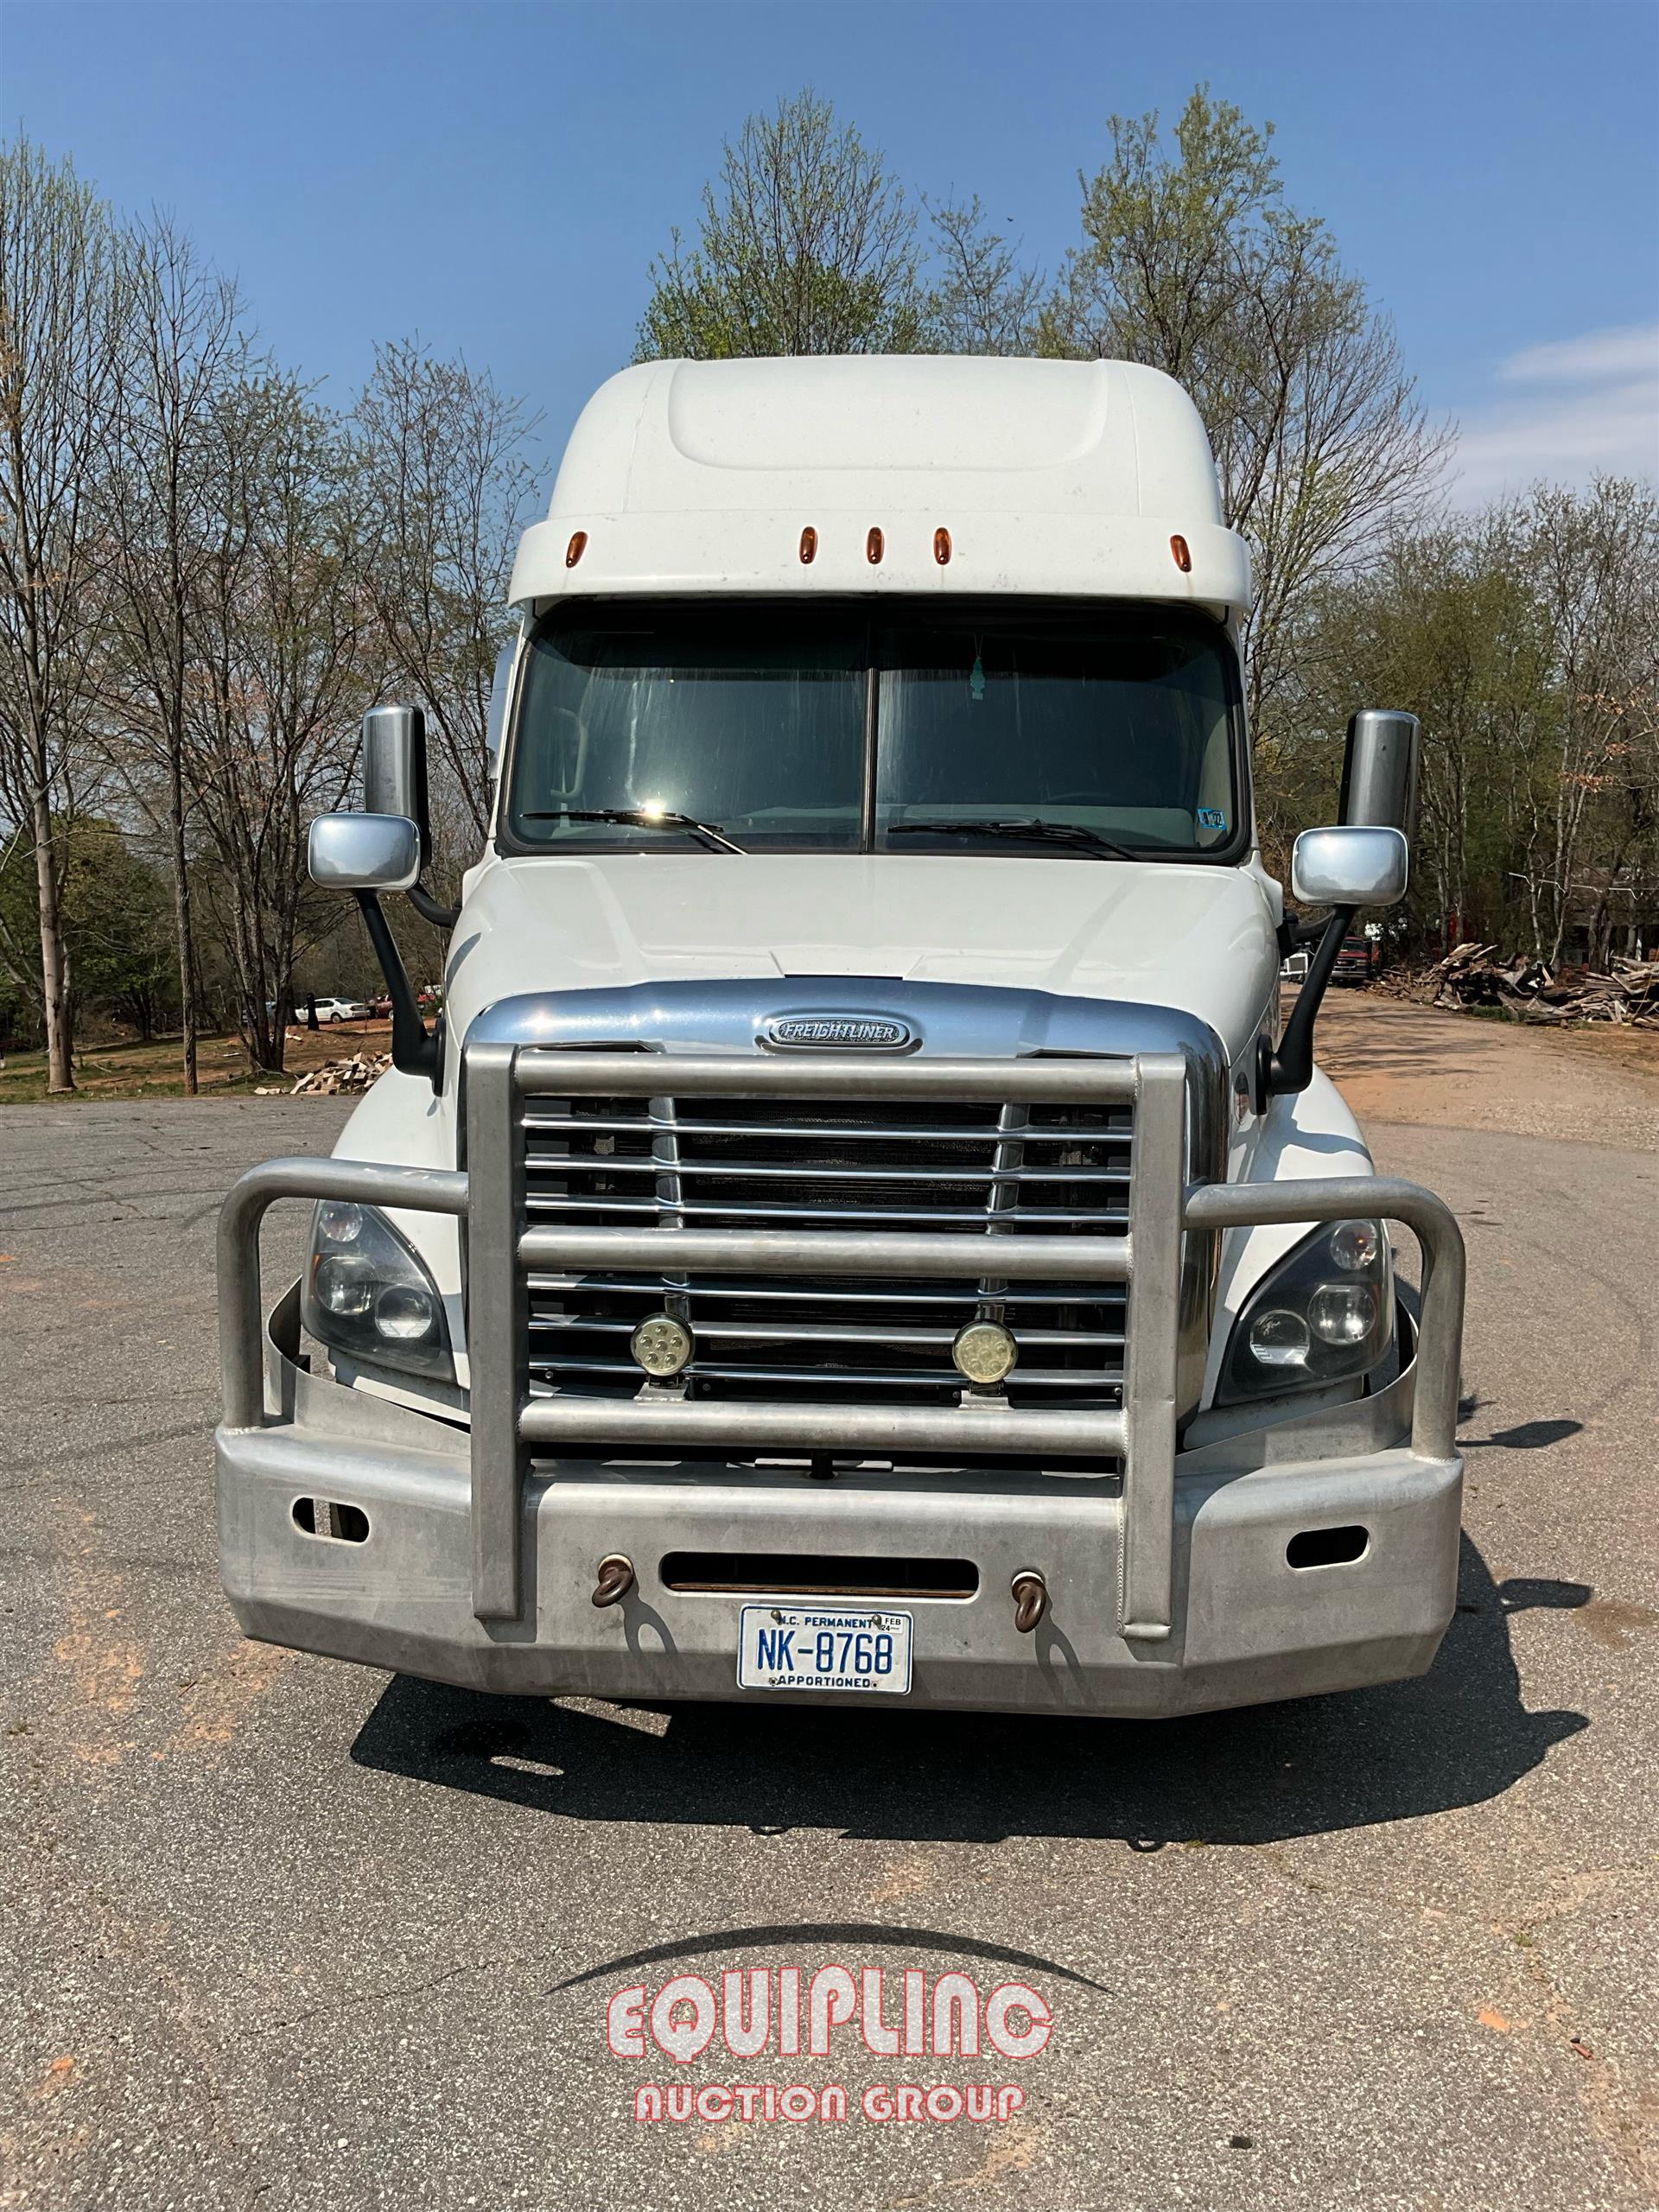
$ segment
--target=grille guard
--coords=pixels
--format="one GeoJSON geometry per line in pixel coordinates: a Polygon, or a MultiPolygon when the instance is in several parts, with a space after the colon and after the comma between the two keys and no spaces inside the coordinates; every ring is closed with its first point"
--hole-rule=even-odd
{"type": "MultiPolygon", "coordinates": [[[[1235,1185],[1188,1181],[1188,1061],[1177,1052],[1122,1058],[905,1059],[825,1052],[803,1062],[726,1054],[673,1055],[673,1088],[679,1096],[1134,1105],[1128,1235],[1064,1239],[1068,1278],[1130,1284],[1134,1297],[1122,1410],[684,1402],[671,1395],[620,1401],[528,1394],[527,1268],[617,1269],[917,1277],[960,1273],[965,1238],[953,1234],[844,1236],[817,1230],[549,1230],[525,1226],[524,1148],[512,1139],[519,1101],[532,1095],[604,1096],[638,1088],[640,1063],[631,1054],[481,1042],[466,1051],[467,1173],[298,1157],[269,1160],[242,1176],[225,1199],[219,1227],[219,1305],[226,1428],[257,1429],[267,1421],[258,1261],[260,1222],[278,1198],[334,1199],[456,1216],[464,1224],[471,1391],[473,1611],[481,1622],[516,1621],[522,1614],[522,1501],[529,1448],[643,1445],[1084,1456],[1117,1454],[1122,1462],[1120,1634],[1152,1643],[1170,1636],[1183,1235],[1267,1224],[1314,1224],[1363,1211],[1409,1227],[1423,1250],[1423,1279],[1411,1445],[1418,1457],[1443,1460],[1454,1452],[1465,1274],[1463,1241],[1451,1211],[1434,1195],[1395,1178],[1351,1179],[1235,1185]]],[[[1046,1278],[1056,1270],[1056,1240],[1046,1236],[996,1236],[995,1274],[1007,1281],[1046,1278]]]]}

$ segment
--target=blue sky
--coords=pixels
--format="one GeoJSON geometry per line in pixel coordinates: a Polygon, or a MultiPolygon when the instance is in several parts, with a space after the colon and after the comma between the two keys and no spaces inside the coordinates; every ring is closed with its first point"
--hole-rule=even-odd
{"type": "Polygon", "coordinates": [[[132,210],[162,202],[243,282],[268,342],[344,403],[380,338],[416,331],[442,351],[461,350],[543,410],[552,455],[587,391],[630,354],[650,262],[674,222],[694,226],[699,188],[745,114],[811,83],[911,181],[934,194],[976,192],[1052,268],[1077,235],[1077,168],[1100,165],[1109,112],[1175,111],[1199,78],[1256,119],[1273,118],[1289,197],[1330,220],[1346,260],[1391,314],[1429,405],[1460,422],[1463,500],[1541,474],[1580,481],[1597,464],[1659,472],[1659,8],[1644,0],[1163,0],[1163,4],[840,0],[409,5],[392,0],[221,0],[220,5],[7,0],[0,7],[0,111],[132,210]]]}

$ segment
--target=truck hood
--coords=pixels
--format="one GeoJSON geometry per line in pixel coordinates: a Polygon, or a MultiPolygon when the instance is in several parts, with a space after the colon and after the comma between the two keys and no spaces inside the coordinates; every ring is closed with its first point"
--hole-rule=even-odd
{"type": "Polygon", "coordinates": [[[1274,917],[1268,880],[1246,868],[1041,857],[868,855],[729,856],[702,852],[566,858],[493,858],[471,873],[446,980],[451,1033],[464,1036],[478,1013],[508,996],[669,982],[839,976],[984,985],[1183,1009],[1210,1026],[1234,1059],[1254,1036],[1277,979],[1274,917]]]}

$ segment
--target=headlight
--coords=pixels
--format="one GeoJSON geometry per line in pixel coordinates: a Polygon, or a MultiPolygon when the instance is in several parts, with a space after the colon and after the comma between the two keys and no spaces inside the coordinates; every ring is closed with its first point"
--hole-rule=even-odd
{"type": "Polygon", "coordinates": [[[315,1207],[311,1254],[302,1303],[302,1318],[308,1332],[330,1349],[370,1365],[454,1380],[454,1366],[442,1296],[425,1266],[378,1209],[327,1200],[315,1207]]]}
{"type": "Polygon", "coordinates": [[[1389,1247],[1381,1223],[1353,1219],[1320,1227],[1293,1249],[1254,1289],[1235,1323],[1217,1391],[1217,1403],[1230,1403],[1349,1380],[1364,1374],[1377,1363],[1389,1343],[1394,1323],[1389,1247]]]}

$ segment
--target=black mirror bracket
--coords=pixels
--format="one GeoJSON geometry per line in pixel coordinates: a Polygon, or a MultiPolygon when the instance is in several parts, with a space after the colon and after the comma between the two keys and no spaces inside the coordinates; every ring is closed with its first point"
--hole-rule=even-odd
{"type": "Polygon", "coordinates": [[[428,1033],[422,1020],[412,984],[376,892],[360,889],[354,893],[388,989],[391,1007],[391,1055],[394,1066],[403,1073],[427,1077],[435,1093],[442,1089],[442,1065],[440,1039],[428,1033]]]}
{"type": "Polygon", "coordinates": [[[459,906],[446,906],[435,900],[423,887],[417,883],[406,893],[410,905],[420,917],[434,926],[445,931],[452,930],[459,919],[461,910],[459,906]]]}
{"type": "Polygon", "coordinates": [[[1323,936],[1326,925],[1325,921],[1310,922],[1286,916],[1278,923],[1275,933],[1278,949],[1282,958],[1308,944],[1315,943],[1323,936]]]}
{"type": "Polygon", "coordinates": [[[1355,906],[1335,907],[1322,925],[1293,925],[1297,942],[1318,940],[1306,977],[1276,1048],[1264,1037],[1258,1039],[1254,1104],[1256,1113],[1265,1112],[1272,1096],[1297,1094],[1307,1088],[1313,1075],[1313,1032],[1322,1000],[1344,939],[1358,911],[1355,906]]]}

